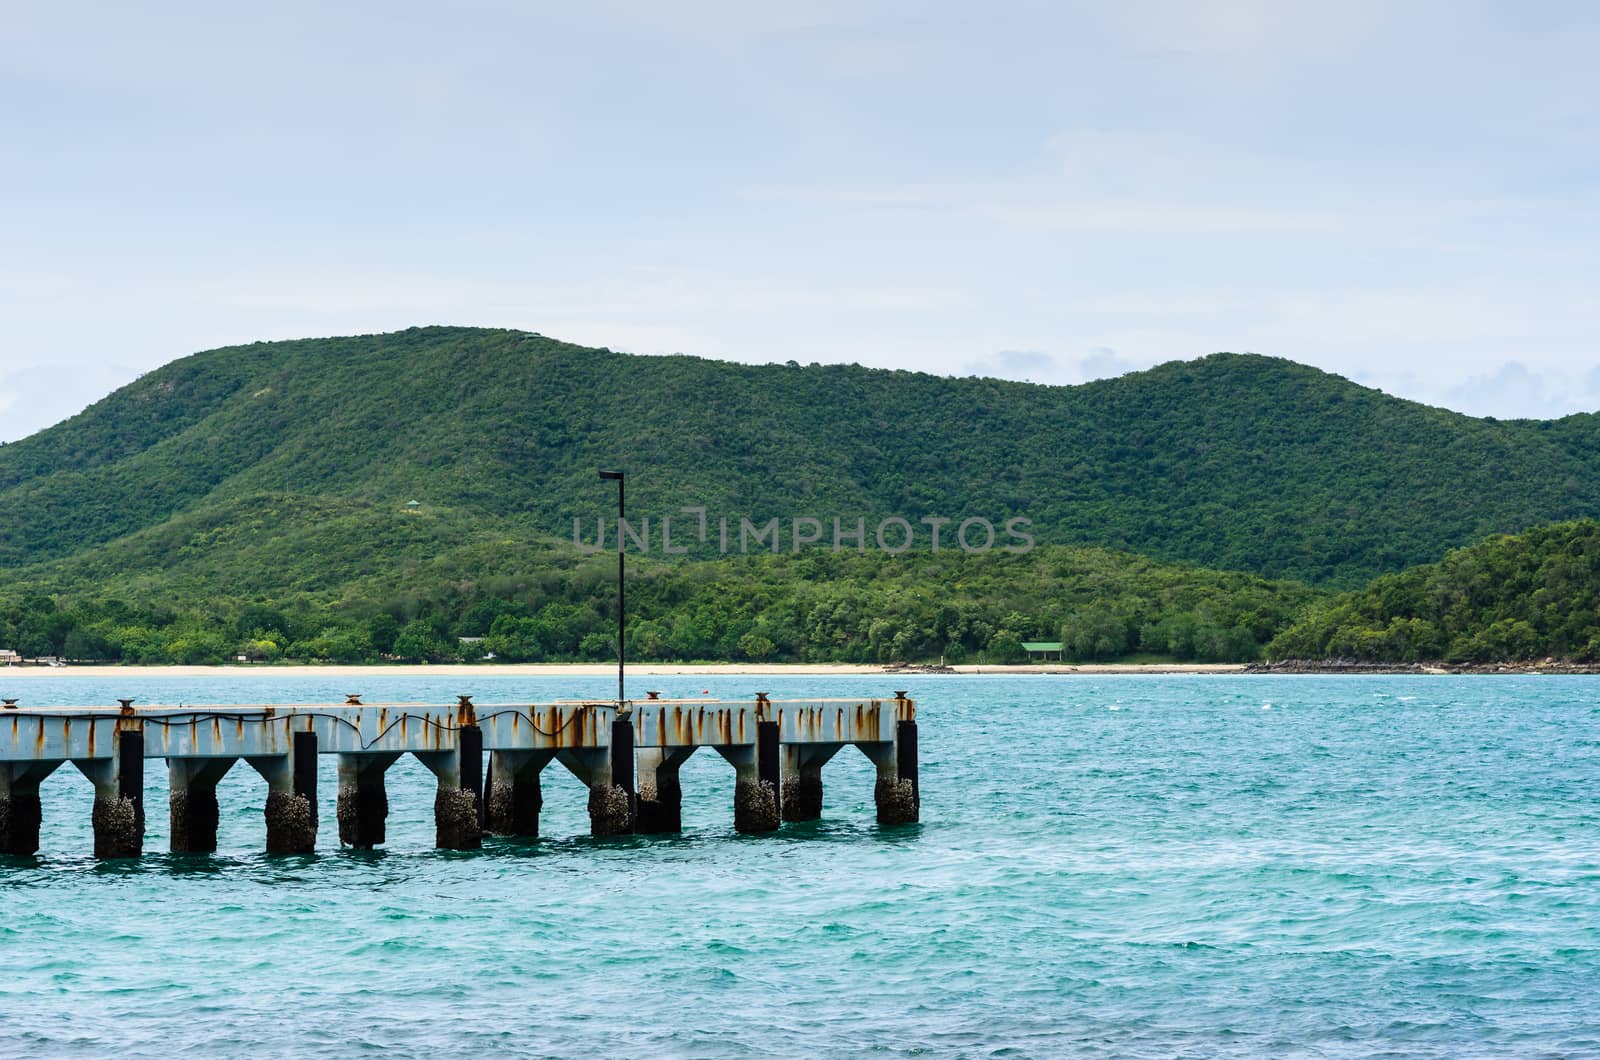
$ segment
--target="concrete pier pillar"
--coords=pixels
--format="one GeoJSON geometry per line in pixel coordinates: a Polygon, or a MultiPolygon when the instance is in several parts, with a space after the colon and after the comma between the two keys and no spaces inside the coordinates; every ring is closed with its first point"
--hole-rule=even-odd
{"type": "Polygon", "coordinates": [[[211,853],[216,851],[219,813],[215,787],[235,761],[230,758],[169,758],[170,850],[175,853],[188,852],[211,853]]]}
{"type": "Polygon", "coordinates": [[[736,770],[734,806],[735,830],[742,833],[762,833],[780,828],[781,768],[779,758],[777,722],[758,722],[756,744],[717,746],[717,750],[736,770]]]}
{"type": "Polygon", "coordinates": [[[15,762],[0,764],[0,855],[30,856],[38,852],[42,810],[38,785],[61,763],[57,762],[15,762]]]}
{"type": "Polygon", "coordinates": [[[636,752],[637,832],[644,834],[678,833],[682,831],[682,791],[679,778],[679,767],[693,753],[693,746],[669,749],[641,748],[636,752]]]}
{"type": "Polygon", "coordinates": [[[797,822],[815,820],[821,818],[823,802],[822,768],[840,748],[840,744],[792,744],[782,746],[780,756],[782,780],[781,799],[782,817],[784,821],[797,822]]]}
{"type": "Polygon", "coordinates": [[[460,786],[459,791],[470,797],[470,818],[462,821],[459,827],[463,836],[471,835],[470,848],[480,847],[486,812],[484,801],[484,767],[483,734],[480,726],[473,724],[462,729],[459,734],[460,786]]]}
{"type": "Polygon", "coordinates": [[[385,842],[385,824],[388,808],[384,777],[386,770],[399,756],[398,752],[379,753],[341,753],[337,755],[339,786],[336,809],[341,844],[357,849],[370,849],[385,842]]]}
{"type": "Polygon", "coordinates": [[[475,724],[462,726],[457,732],[457,748],[438,752],[417,752],[415,756],[437,776],[438,784],[435,799],[436,847],[440,849],[479,849],[482,844],[481,812],[483,739],[481,729],[475,724]]]}
{"type": "Polygon", "coordinates": [[[883,825],[914,823],[920,819],[920,794],[918,781],[917,725],[915,721],[896,721],[895,738],[892,743],[862,745],[877,767],[878,773],[875,789],[878,822],[883,825]]]}
{"type": "Polygon", "coordinates": [[[555,757],[589,787],[588,809],[591,822],[591,834],[596,837],[632,834],[635,822],[631,728],[631,723],[627,725],[626,749],[620,751],[616,743],[621,724],[613,726],[612,747],[562,749],[555,757]]]}
{"type": "Polygon", "coordinates": [[[632,834],[633,830],[628,797],[624,789],[615,785],[594,785],[589,788],[588,810],[591,821],[591,836],[600,837],[632,834]]]}
{"type": "Polygon", "coordinates": [[[143,798],[144,752],[143,732],[137,729],[122,729],[113,735],[113,757],[75,760],[74,765],[95,785],[96,793],[92,814],[95,857],[105,859],[136,857],[141,854],[145,825],[143,798]]]}
{"type": "Polygon", "coordinates": [[[633,720],[630,714],[619,714],[612,723],[610,755],[610,791],[606,793],[607,813],[612,814],[612,821],[621,826],[609,834],[629,834],[635,832],[637,820],[637,798],[635,784],[635,753],[633,720]],[[616,805],[619,792],[625,808],[620,814],[616,805]]]}
{"type": "Polygon", "coordinates": [[[319,824],[317,789],[318,739],[313,730],[292,733],[291,749],[288,754],[266,757],[250,757],[245,760],[267,781],[268,789],[264,810],[266,829],[266,852],[277,854],[305,854],[314,852],[319,824]]]}
{"type": "Polygon", "coordinates": [[[540,777],[542,770],[556,755],[553,751],[511,751],[491,751],[489,758],[489,785],[486,796],[487,831],[496,834],[532,838],[538,837],[542,795],[540,777]]]}

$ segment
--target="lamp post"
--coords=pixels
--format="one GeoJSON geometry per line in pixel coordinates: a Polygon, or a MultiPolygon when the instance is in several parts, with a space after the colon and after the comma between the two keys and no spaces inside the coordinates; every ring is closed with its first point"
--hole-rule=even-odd
{"type": "Polygon", "coordinates": [[[600,480],[614,480],[617,485],[617,499],[618,511],[616,532],[617,538],[617,589],[618,609],[617,632],[618,664],[618,678],[617,699],[619,706],[624,700],[625,636],[625,602],[623,522],[625,510],[624,505],[624,471],[599,471],[600,480]]]}

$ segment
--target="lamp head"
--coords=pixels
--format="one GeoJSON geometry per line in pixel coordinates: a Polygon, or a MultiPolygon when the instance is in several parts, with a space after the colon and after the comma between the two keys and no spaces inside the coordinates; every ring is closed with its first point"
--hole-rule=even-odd
{"type": "Polygon", "coordinates": [[[602,480],[623,480],[624,476],[624,472],[620,471],[599,471],[599,478],[602,480]]]}

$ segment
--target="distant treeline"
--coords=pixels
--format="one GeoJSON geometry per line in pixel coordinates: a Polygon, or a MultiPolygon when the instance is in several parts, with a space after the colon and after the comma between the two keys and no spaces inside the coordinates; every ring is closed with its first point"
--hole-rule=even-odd
{"type": "MultiPolygon", "coordinates": [[[[685,563],[630,560],[628,655],[638,661],[981,662],[1025,661],[1024,640],[1062,640],[1068,659],[1105,660],[1141,655],[1175,660],[1242,661],[1259,657],[1264,646],[1320,593],[1303,585],[1167,563],[1100,549],[1048,546],[1027,554],[792,554],[685,563]]],[[[139,602],[84,593],[33,595],[0,604],[0,644],[32,656],[129,663],[215,663],[235,659],[355,662],[476,660],[489,655],[504,661],[606,660],[615,657],[615,567],[610,557],[567,558],[571,566],[546,565],[526,576],[481,571],[386,597],[344,597],[332,603],[290,599],[237,602],[206,597],[139,602]]]]}
{"type": "MultiPolygon", "coordinates": [[[[1100,549],[1045,546],[1023,556],[998,553],[761,555],[706,562],[629,561],[628,657],[639,661],[1024,662],[1023,641],[1061,641],[1067,661],[1150,660],[1240,662],[1268,658],[1473,662],[1557,658],[1600,661],[1600,523],[1580,520],[1488,540],[1448,554],[1441,562],[1376,579],[1365,588],[1335,596],[1298,583],[1172,564],[1100,549]]],[[[145,664],[291,660],[348,662],[409,661],[604,661],[615,657],[615,565],[610,556],[581,556],[545,546],[521,556],[524,573],[503,574],[505,550],[464,548],[452,553],[448,573],[428,566],[393,593],[371,591],[387,579],[367,579],[335,599],[314,595],[234,601],[207,591],[143,601],[72,590],[0,599],[0,644],[30,657],[145,664]]]]}

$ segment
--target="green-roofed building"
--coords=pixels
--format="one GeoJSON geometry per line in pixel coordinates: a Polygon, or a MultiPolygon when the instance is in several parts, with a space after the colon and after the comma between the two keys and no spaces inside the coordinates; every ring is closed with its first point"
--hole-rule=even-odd
{"type": "Polygon", "coordinates": [[[1037,662],[1050,661],[1052,655],[1057,662],[1063,659],[1062,653],[1063,647],[1062,642],[1022,642],[1022,648],[1030,655],[1030,661],[1037,662]]]}

